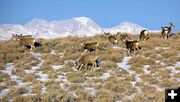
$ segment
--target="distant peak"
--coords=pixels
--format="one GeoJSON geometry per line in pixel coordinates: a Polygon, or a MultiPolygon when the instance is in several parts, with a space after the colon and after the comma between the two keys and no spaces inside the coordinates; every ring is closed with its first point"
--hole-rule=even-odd
{"type": "Polygon", "coordinates": [[[73,19],[77,21],[92,21],[92,19],[87,17],[74,17],[73,19]]]}
{"type": "Polygon", "coordinates": [[[39,18],[34,18],[30,21],[47,21],[45,19],[39,18]]]}
{"type": "Polygon", "coordinates": [[[131,22],[126,21],[124,22],[123,22],[119,25],[138,25],[136,24],[131,22]]]}

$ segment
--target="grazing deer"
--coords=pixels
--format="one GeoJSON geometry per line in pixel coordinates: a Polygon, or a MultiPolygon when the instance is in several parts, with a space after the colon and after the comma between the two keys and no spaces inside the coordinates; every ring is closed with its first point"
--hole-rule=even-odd
{"type": "Polygon", "coordinates": [[[109,31],[108,33],[105,32],[104,34],[106,35],[110,43],[113,45],[117,44],[117,40],[115,36],[111,35],[110,35],[109,31]]]}
{"type": "Polygon", "coordinates": [[[148,40],[149,38],[149,34],[147,33],[150,33],[146,30],[142,30],[140,33],[140,35],[139,39],[142,40],[148,40]]]}
{"type": "Polygon", "coordinates": [[[93,51],[98,51],[99,49],[98,50],[99,44],[99,42],[85,43],[83,41],[81,45],[83,45],[83,47],[85,50],[86,51],[92,52],[93,51]]]}
{"type": "Polygon", "coordinates": [[[141,47],[139,45],[139,41],[135,40],[134,41],[130,41],[126,39],[125,42],[126,47],[128,51],[128,53],[130,53],[135,50],[141,49],[141,47]]]}
{"type": "Polygon", "coordinates": [[[174,23],[169,23],[169,27],[161,27],[162,29],[162,33],[160,34],[162,34],[161,38],[165,39],[163,38],[167,37],[167,40],[170,36],[171,31],[175,26],[172,24],[174,23]]]}
{"type": "Polygon", "coordinates": [[[92,68],[91,69],[97,68],[96,67],[97,65],[96,64],[97,62],[95,61],[99,58],[94,54],[90,53],[83,55],[79,60],[77,69],[80,70],[81,70],[81,68],[85,65],[86,70],[88,66],[88,64],[92,64],[92,68]]]}
{"type": "Polygon", "coordinates": [[[19,41],[20,46],[26,46],[26,47],[30,46],[30,50],[34,50],[35,48],[34,43],[35,45],[35,38],[21,37],[20,36],[19,41]]]}

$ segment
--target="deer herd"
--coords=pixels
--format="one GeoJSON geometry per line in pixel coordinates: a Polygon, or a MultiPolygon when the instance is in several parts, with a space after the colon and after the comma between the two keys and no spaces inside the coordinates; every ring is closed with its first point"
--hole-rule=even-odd
{"type": "MultiPolygon", "coordinates": [[[[125,44],[128,54],[132,52],[133,51],[141,49],[140,45],[140,41],[145,41],[149,39],[149,31],[147,30],[143,30],[140,32],[139,39],[135,40],[132,40],[130,35],[119,32],[116,32],[118,33],[113,35],[108,32],[106,32],[101,36],[107,39],[113,46],[118,44],[118,38],[125,44]]],[[[93,67],[90,69],[93,69],[97,67],[99,63],[98,61],[97,52],[99,52],[98,46],[99,48],[100,42],[98,41],[99,42],[83,43],[85,42],[81,40],[81,44],[83,49],[84,49],[84,53],[83,54],[79,60],[77,65],[77,69],[80,70],[84,65],[85,69],[88,69],[88,65],[90,65],[93,67]]],[[[19,43],[20,46],[24,46],[30,49],[30,50],[34,50],[37,47],[43,46],[40,44],[42,43],[36,42],[35,38],[32,37],[32,35],[25,35],[19,34],[21,35],[16,34],[12,34],[12,40],[14,39],[19,42],[19,43]]],[[[173,33],[171,33],[172,30],[175,26],[171,23],[169,23],[169,27],[161,27],[162,29],[161,34],[161,38],[163,39],[171,37],[173,33]]]]}

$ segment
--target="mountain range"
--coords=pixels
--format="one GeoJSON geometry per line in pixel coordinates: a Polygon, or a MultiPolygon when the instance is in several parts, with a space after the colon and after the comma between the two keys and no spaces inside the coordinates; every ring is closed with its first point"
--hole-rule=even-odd
{"type": "Polygon", "coordinates": [[[26,24],[25,25],[15,24],[1,24],[0,27],[0,40],[3,40],[10,39],[12,33],[14,33],[26,35],[32,35],[36,38],[51,38],[64,37],[69,35],[76,36],[91,36],[95,34],[100,34],[104,32],[116,33],[117,32],[124,32],[134,34],[139,34],[141,30],[146,29],[146,28],[136,24],[128,22],[124,22],[114,27],[110,28],[105,28],[101,27],[95,22],[91,19],[87,17],[74,17],[74,18],[66,20],[50,21],[45,20],[43,19],[35,18],[26,24]]]}

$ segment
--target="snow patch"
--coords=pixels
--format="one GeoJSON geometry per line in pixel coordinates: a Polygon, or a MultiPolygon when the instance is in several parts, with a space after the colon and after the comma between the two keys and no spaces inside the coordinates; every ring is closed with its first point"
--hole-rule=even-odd
{"type": "Polygon", "coordinates": [[[109,78],[111,76],[110,73],[111,72],[113,71],[109,70],[107,72],[103,73],[103,74],[100,78],[104,80],[108,80],[106,79],[109,78]]]}
{"type": "Polygon", "coordinates": [[[7,94],[10,92],[10,89],[3,89],[2,91],[1,89],[0,95],[0,99],[1,99],[7,94]]]}
{"type": "Polygon", "coordinates": [[[167,50],[171,48],[169,47],[155,47],[155,50],[159,50],[159,49],[163,50],[167,50]]]}
{"type": "Polygon", "coordinates": [[[41,70],[38,74],[37,72],[38,78],[36,79],[43,82],[48,81],[48,74],[43,74],[41,70]]]}
{"type": "Polygon", "coordinates": [[[96,93],[96,89],[92,87],[85,87],[84,89],[90,93],[90,94],[95,95],[96,93]]]}

